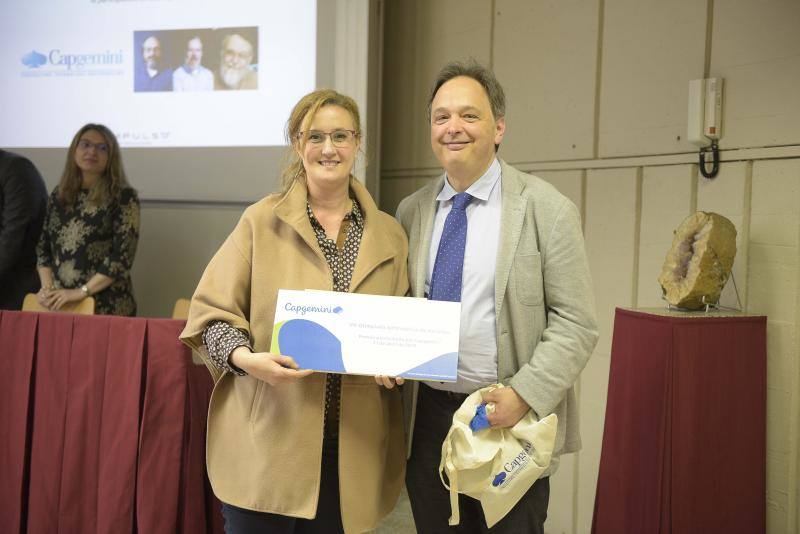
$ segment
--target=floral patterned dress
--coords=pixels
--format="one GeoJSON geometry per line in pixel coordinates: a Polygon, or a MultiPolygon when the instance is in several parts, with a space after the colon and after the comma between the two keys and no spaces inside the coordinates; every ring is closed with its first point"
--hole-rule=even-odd
{"type": "Polygon", "coordinates": [[[44,226],[37,248],[38,267],[49,267],[53,270],[55,286],[66,289],[79,288],[97,273],[108,276],[114,280],[109,287],[93,295],[95,302],[95,314],[135,316],[136,308],[130,274],[138,242],[140,218],[138,196],[133,188],[123,188],[116,198],[105,205],[95,205],[88,201],[88,190],[81,190],[74,205],[66,209],[58,199],[58,186],[50,196],[44,226]]]}

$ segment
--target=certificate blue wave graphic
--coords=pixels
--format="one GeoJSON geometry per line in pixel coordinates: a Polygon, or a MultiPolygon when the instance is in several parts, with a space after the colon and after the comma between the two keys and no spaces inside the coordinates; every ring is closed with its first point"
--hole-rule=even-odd
{"type": "Polygon", "coordinates": [[[303,319],[291,319],[282,324],[278,333],[278,347],[281,354],[291,356],[298,364],[301,369],[311,369],[320,371],[341,372],[346,372],[343,360],[340,340],[327,329],[315,322],[303,319]]]}
{"type": "Polygon", "coordinates": [[[458,352],[452,352],[444,354],[400,374],[401,377],[415,379],[446,380],[456,380],[458,361],[458,352]]]}

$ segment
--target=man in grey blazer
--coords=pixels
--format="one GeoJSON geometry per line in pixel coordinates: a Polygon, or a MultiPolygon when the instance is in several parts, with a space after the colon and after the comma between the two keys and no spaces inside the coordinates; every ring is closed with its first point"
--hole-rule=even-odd
{"type": "Polygon", "coordinates": [[[512,427],[531,408],[539,418],[554,413],[559,417],[553,464],[491,533],[543,532],[549,499],[549,477],[558,467],[558,455],[579,450],[578,409],[573,386],[595,346],[597,334],[593,294],[578,212],[574,204],[543,180],[519,171],[495,157],[505,131],[505,96],[492,72],[472,61],[445,65],[437,77],[429,101],[432,149],[446,173],[401,202],[397,215],[409,238],[409,276],[413,297],[436,297],[435,287],[456,268],[462,306],[457,383],[415,383],[406,388],[410,449],[406,481],[418,532],[487,532],[479,501],[460,495],[461,526],[447,527],[450,514],[449,494],[440,481],[438,471],[442,444],[455,412],[468,394],[498,381],[508,386],[483,397],[497,407],[488,419],[494,427],[512,427]],[[437,259],[444,264],[445,235],[457,224],[467,225],[462,265],[448,257],[446,274],[438,274],[437,259]],[[448,217],[456,209],[465,209],[466,223],[450,222],[448,217]],[[454,208],[457,198],[466,198],[466,207],[454,208]]]}

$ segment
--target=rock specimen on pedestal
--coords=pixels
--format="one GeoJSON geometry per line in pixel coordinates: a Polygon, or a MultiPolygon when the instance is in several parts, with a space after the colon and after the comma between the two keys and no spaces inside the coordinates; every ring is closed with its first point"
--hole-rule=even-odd
{"type": "Polygon", "coordinates": [[[672,245],[667,254],[659,279],[665,298],[671,305],[686,309],[694,310],[702,308],[706,304],[717,304],[722,289],[730,275],[736,252],[736,230],[732,222],[719,214],[699,211],[685,219],[676,230],[672,245]]]}

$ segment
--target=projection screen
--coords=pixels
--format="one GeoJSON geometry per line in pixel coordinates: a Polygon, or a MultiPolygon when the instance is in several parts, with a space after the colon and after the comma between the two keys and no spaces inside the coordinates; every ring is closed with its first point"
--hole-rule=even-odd
{"type": "Polygon", "coordinates": [[[0,146],[32,158],[51,188],[57,183],[72,135],[86,122],[100,122],[112,128],[121,144],[126,172],[143,199],[175,201],[251,202],[274,190],[285,151],[284,127],[291,108],[301,96],[317,87],[334,86],[336,34],[348,25],[336,24],[336,2],[233,0],[222,3],[211,0],[4,0],[0,9],[0,30],[6,45],[0,49],[0,95],[2,124],[0,146]]]}

